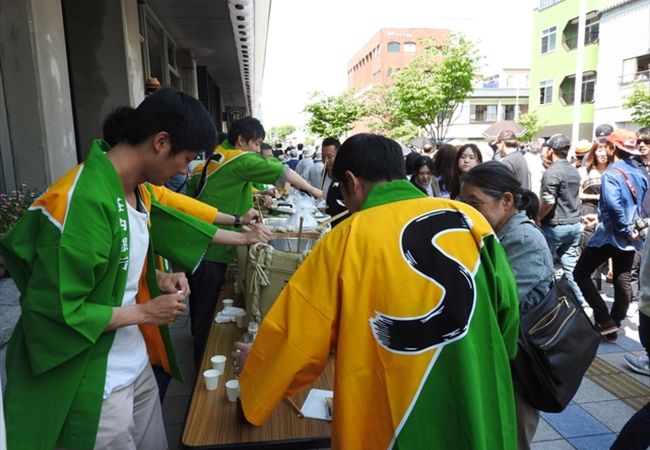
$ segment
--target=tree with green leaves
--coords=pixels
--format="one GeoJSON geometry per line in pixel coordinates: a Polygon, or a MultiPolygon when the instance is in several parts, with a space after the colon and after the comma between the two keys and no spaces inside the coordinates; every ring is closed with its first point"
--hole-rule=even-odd
{"type": "Polygon", "coordinates": [[[398,115],[405,120],[423,129],[435,141],[443,141],[449,127],[457,118],[457,110],[473,91],[473,84],[478,68],[479,58],[475,45],[461,34],[452,34],[445,41],[422,40],[423,53],[415,58],[403,69],[397,72],[394,77],[394,91],[398,107],[398,115]]]}
{"type": "Polygon", "coordinates": [[[391,138],[402,142],[406,142],[417,136],[420,131],[419,127],[405,120],[399,115],[397,101],[392,86],[386,85],[377,85],[368,91],[363,97],[364,108],[366,116],[365,117],[369,119],[367,123],[368,129],[373,132],[384,135],[391,138]]]}
{"type": "Polygon", "coordinates": [[[269,138],[273,141],[277,141],[281,142],[285,141],[287,137],[296,131],[296,127],[292,125],[281,125],[279,126],[271,127],[268,132],[269,138]]]}
{"type": "Polygon", "coordinates": [[[365,115],[363,103],[357,99],[351,91],[347,91],[338,96],[328,96],[320,92],[312,94],[312,102],[305,107],[305,112],[309,113],[310,117],[306,126],[309,132],[324,138],[330,136],[338,138],[353,128],[355,122],[365,115]]]}
{"type": "Polygon", "coordinates": [[[538,116],[534,112],[532,113],[522,114],[519,118],[518,122],[525,130],[524,134],[519,137],[522,142],[528,142],[532,141],[541,129],[542,125],[539,120],[538,116]]]}
{"type": "Polygon", "coordinates": [[[631,117],[634,123],[644,127],[650,127],[650,86],[646,83],[637,83],[634,87],[632,94],[628,96],[624,104],[624,108],[632,110],[631,117]]]}

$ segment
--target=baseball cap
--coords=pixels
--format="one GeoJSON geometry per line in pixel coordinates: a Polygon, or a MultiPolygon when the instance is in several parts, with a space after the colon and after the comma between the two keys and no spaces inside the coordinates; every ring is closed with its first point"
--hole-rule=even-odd
{"type": "Polygon", "coordinates": [[[637,148],[637,137],[635,133],[624,129],[617,129],[610,134],[607,138],[607,142],[615,146],[615,147],[632,155],[641,155],[637,148]]]}
{"type": "Polygon", "coordinates": [[[614,129],[611,125],[607,124],[602,124],[598,126],[597,126],[594,132],[594,134],[597,139],[600,138],[605,138],[611,134],[614,130],[614,129]]]}
{"type": "Polygon", "coordinates": [[[566,136],[562,134],[556,134],[551,136],[545,144],[548,147],[554,150],[562,150],[570,148],[571,144],[571,140],[566,136]]]}

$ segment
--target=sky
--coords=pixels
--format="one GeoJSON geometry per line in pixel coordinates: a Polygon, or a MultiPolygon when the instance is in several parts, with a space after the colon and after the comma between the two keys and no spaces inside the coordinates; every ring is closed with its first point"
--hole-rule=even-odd
{"type": "Polygon", "coordinates": [[[538,4],[536,0],[493,0],[489,2],[473,0],[272,0],[262,94],[262,119],[266,129],[279,125],[290,124],[298,127],[304,125],[306,119],[303,109],[310,101],[310,94],[319,90],[331,96],[340,94],[347,88],[347,62],[380,28],[447,28],[461,32],[475,42],[483,55],[484,73],[489,74],[503,67],[513,68],[530,67],[533,11],[538,4]]]}

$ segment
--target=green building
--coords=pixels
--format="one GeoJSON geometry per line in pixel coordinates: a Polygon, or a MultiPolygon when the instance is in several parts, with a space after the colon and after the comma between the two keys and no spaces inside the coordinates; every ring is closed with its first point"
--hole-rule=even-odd
{"type": "MultiPolygon", "coordinates": [[[[574,96],[576,67],[578,55],[578,21],[580,0],[541,0],[534,13],[533,36],[533,51],[531,63],[529,107],[531,112],[535,112],[543,127],[538,135],[546,137],[559,132],[571,137],[574,108],[574,96]]],[[[586,0],[586,17],[582,88],[581,95],[579,138],[591,139],[593,134],[594,108],[594,93],[598,75],[597,71],[600,9],[613,1],[611,0],[586,0]]]]}

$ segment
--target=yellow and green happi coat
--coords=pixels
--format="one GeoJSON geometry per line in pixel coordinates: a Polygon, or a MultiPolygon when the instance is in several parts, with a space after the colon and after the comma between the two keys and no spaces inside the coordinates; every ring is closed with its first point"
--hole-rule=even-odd
{"type": "Polygon", "coordinates": [[[486,220],[473,207],[450,200],[427,198],[407,181],[400,180],[374,186],[361,211],[348,218],[321,240],[292,277],[263,322],[241,376],[241,398],[246,419],[259,426],[284,396],[306,387],[317,378],[329,360],[331,350],[335,352],[334,410],[332,447],[338,449],[516,449],[516,423],[509,361],[516,353],[519,313],[516,285],[506,255],[486,220]]]}
{"type": "MultiPolygon", "coordinates": [[[[113,315],[113,308],[121,305],[125,290],[129,260],[129,234],[125,195],[121,181],[105,153],[109,148],[103,141],[95,141],[86,160],[55,182],[37,199],[14,227],[0,239],[0,250],[21,294],[21,315],[7,350],[7,383],[4,400],[8,445],[13,450],[49,450],[55,447],[93,449],[101,409],[108,356],[115,332],[104,332],[113,315]]],[[[143,184],[138,187],[140,197],[150,215],[150,247],[140,280],[136,302],[142,303],[158,295],[154,259],[154,244],[160,244],[155,251],[190,271],[198,264],[217,229],[206,222],[215,221],[217,210],[160,187],[143,184]],[[201,219],[193,218],[175,209],[182,209],[201,219]]],[[[140,325],[151,362],[160,365],[175,377],[183,379],[176,361],[169,331],[166,326],[140,325]]]]}
{"type": "MultiPolygon", "coordinates": [[[[225,139],[214,151],[207,163],[203,180],[205,163],[199,164],[195,167],[188,181],[187,188],[187,195],[193,197],[226,213],[234,215],[243,215],[253,207],[253,185],[257,183],[274,184],[281,178],[285,170],[285,166],[277,158],[264,158],[258,153],[235,148],[225,139]]],[[[229,263],[234,260],[235,246],[221,245],[212,245],[206,253],[205,260],[223,263],[229,263]]],[[[235,230],[236,227],[226,227],[221,228],[235,230]]]]}

